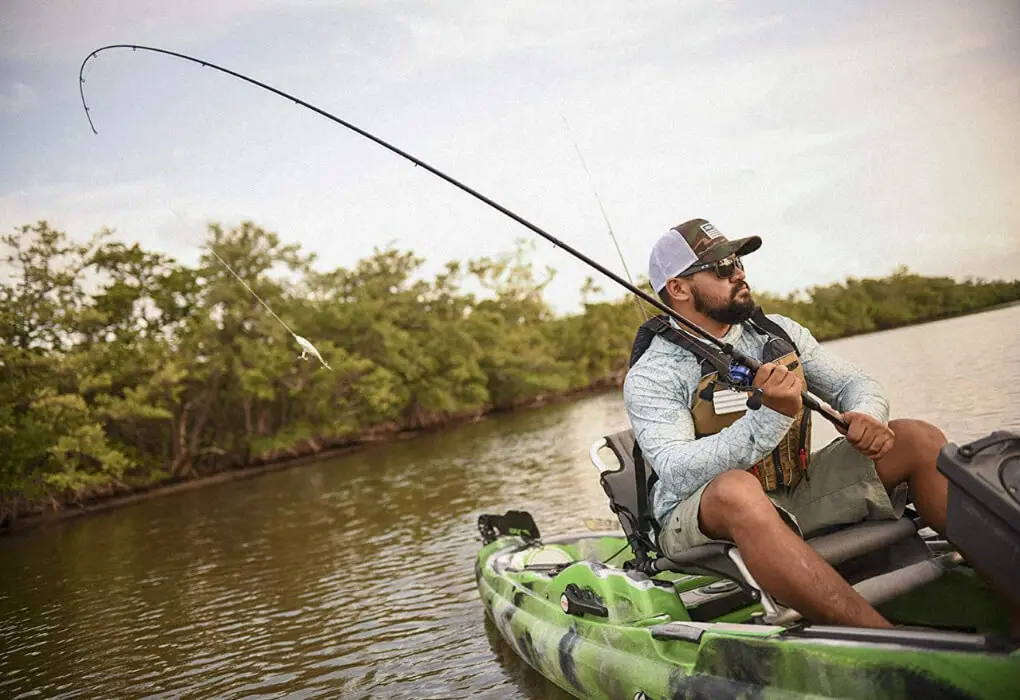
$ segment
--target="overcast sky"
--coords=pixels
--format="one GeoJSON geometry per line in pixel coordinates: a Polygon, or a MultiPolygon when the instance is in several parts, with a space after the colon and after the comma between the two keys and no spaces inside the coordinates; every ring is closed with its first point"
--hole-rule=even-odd
{"type": "MultiPolygon", "coordinates": [[[[77,68],[89,51],[107,43],[143,43],[197,55],[287,90],[380,136],[467,183],[617,271],[622,269],[570,135],[584,155],[632,273],[645,272],[650,246],[667,227],[700,215],[731,238],[759,233],[765,246],[747,260],[752,287],[781,292],[855,276],[888,274],[899,263],[924,273],[990,277],[1020,277],[1020,3],[922,0],[831,2],[633,2],[394,2],[387,0],[181,0],[3,0],[0,20],[0,231],[43,219],[81,240],[106,225],[119,237],[194,263],[207,220],[232,225],[249,218],[320,255],[319,269],[351,265],[388,241],[426,257],[431,272],[447,261],[505,252],[529,231],[438,179],[307,110],[223,75],[169,58],[125,51],[105,53],[88,65],[85,89],[100,136],[90,131],[78,95],[77,68]]],[[[559,310],[572,310],[588,268],[540,240],[536,262],[559,270],[547,297],[559,310]]]]}

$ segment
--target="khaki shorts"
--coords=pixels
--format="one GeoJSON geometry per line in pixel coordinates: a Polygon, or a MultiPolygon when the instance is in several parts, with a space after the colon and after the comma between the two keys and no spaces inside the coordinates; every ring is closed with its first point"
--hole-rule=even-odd
{"type": "MultiPolygon", "coordinates": [[[[767,494],[785,521],[804,538],[826,529],[867,520],[895,520],[902,516],[908,497],[906,484],[900,484],[890,495],[880,481],[873,462],[855,449],[842,436],[811,455],[807,476],[792,489],[782,488],[767,494]]],[[[702,495],[708,482],[674,509],[658,538],[665,555],[675,555],[693,547],[713,542],[726,542],[708,537],[700,530],[698,517],[702,495]]]]}

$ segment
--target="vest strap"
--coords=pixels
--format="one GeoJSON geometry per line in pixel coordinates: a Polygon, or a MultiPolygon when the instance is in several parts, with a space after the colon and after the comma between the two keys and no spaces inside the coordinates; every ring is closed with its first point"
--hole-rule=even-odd
{"type": "MultiPolygon", "coordinates": [[[[689,351],[699,359],[703,367],[707,365],[724,377],[729,376],[729,359],[720,351],[676,329],[670,324],[668,315],[662,314],[650,318],[639,327],[632,349],[629,366],[633,366],[647,350],[656,334],[689,351]]],[[[747,324],[760,335],[779,337],[790,343],[799,355],[799,351],[789,334],[780,325],[768,318],[759,305],[754,311],[747,324]]]]}
{"type": "Polygon", "coordinates": [[[729,370],[729,359],[719,351],[693,338],[687,334],[679,331],[670,324],[667,315],[659,315],[651,318],[642,325],[638,332],[631,358],[631,367],[644,354],[655,335],[659,335],[670,342],[687,350],[696,356],[701,362],[703,366],[707,364],[723,376],[728,376],[729,370]],[[644,341],[644,347],[639,349],[638,340],[644,341]]]}
{"type": "Polygon", "coordinates": [[[792,339],[782,326],[767,317],[761,307],[757,306],[748,323],[760,334],[765,335],[770,335],[782,338],[791,344],[799,356],[799,351],[792,339]]]}

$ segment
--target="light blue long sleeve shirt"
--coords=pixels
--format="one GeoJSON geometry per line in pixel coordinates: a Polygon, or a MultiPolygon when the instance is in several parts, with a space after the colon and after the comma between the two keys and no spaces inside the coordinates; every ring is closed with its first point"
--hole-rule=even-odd
{"type": "MultiPolygon", "coordinates": [[[[645,458],[660,479],[652,488],[652,515],[663,524],[677,505],[703,485],[727,470],[748,468],[773,450],[792,425],[794,419],[763,405],[758,411],[749,410],[731,425],[716,434],[697,439],[691,410],[701,375],[700,360],[686,350],[656,335],[646,352],[627,374],[623,389],[625,405],[637,440],[645,458]]],[[[840,411],[854,411],[867,414],[883,422],[888,420],[889,406],[879,383],[848,362],[823,349],[810,331],[793,320],[777,314],[768,314],[770,318],[787,332],[799,351],[809,390],[840,411]]],[[[747,355],[761,360],[766,337],[743,324],[734,324],[722,339],[747,355]]]]}

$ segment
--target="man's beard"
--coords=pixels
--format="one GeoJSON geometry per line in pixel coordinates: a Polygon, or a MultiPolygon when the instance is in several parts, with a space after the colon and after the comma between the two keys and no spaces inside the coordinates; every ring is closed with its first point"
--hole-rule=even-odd
{"type": "Polygon", "coordinates": [[[755,303],[749,292],[746,300],[738,301],[735,296],[747,286],[743,284],[733,291],[727,304],[723,306],[711,306],[705,297],[700,294],[696,286],[692,287],[693,301],[695,310],[700,313],[720,323],[731,325],[743,322],[749,319],[755,310],[755,303]]]}

